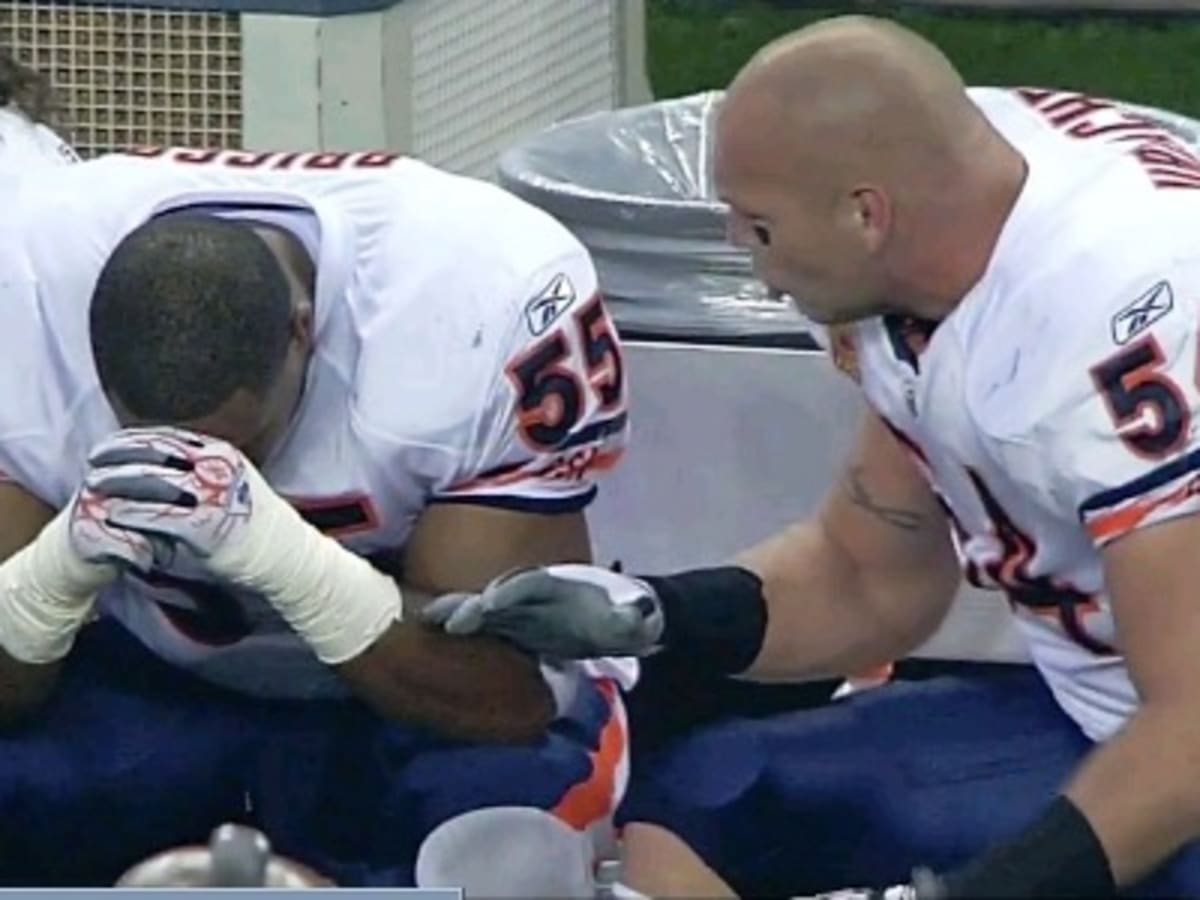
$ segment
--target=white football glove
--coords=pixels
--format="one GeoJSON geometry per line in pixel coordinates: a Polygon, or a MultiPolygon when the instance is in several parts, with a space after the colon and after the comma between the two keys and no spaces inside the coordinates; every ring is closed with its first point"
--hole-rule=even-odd
{"type": "Polygon", "coordinates": [[[183,545],[220,575],[239,574],[239,536],[251,523],[255,500],[272,491],[240,452],[226,442],[182,430],[164,427],[126,429],[99,443],[89,455],[89,467],[79,499],[72,538],[81,556],[126,562],[144,571],[158,565],[168,565],[175,550],[183,545]]]}
{"type": "Polygon", "coordinates": [[[262,594],[326,664],[336,665],[362,654],[402,613],[402,599],[397,583],[307,523],[285,499],[279,496],[240,451],[221,440],[174,427],[126,429],[99,444],[91,453],[85,487],[101,526],[90,526],[86,538],[104,547],[103,558],[122,560],[141,569],[169,565],[177,551],[185,548],[221,580],[262,594]]]}
{"type": "MultiPolygon", "coordinates": [[[[74,554],[82,561],[100,565],[111,564],[120,567],[128,566],[144,571],[152,567],[156,556],[156,547],[148,535],[114,526],[109,518],[110,508],[114,503],[121,502],[97,493],[85,485],[78,490],[70,502],[67,514],[69,545],[74,554]]],[[[170,548],[157,548],[160,555],[170,548]]]]}

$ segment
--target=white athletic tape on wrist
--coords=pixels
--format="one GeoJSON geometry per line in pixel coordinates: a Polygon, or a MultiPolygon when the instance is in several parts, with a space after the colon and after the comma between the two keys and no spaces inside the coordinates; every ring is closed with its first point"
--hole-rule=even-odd
{"type": "Polygon", "coordinates": [[[210,560],[212,567],[226,578],[263,595],[298,634],[305,639],[323,663],[337,665],[360,655],[402,616],[402,595],[396,582],[306,522],[290,504],[273,491],[258,472],[246,466],[254,509],[245,529],[219,549],[210,560]]]}
{"type": "Polygon", "coordinates": [[[13,659],[30,664],[47,664],[61,659],[69,653],[77,633],[90,614],[97,593],[117,575],[115,567],[87,562],[76,555],[70,543],[70,505],[46,525],[37,538],[0,565],[0,645],[13,659]]]}

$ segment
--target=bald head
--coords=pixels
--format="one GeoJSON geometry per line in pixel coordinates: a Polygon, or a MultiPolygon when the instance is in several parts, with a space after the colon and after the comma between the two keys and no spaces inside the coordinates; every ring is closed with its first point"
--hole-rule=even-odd
{"type": "Polygon", "coordinates": [[[727,91],[721,114],[721,131],[729,133],[731,151],[746,143],[736,137],[769,131],[774,138],[768,154],[831,167],[825,176],[835,176],[838,169],[850,168],[858,178],[867,174],[878,177],[890,171],[927,168],[934,158],[952,158],[967,143],[981,118],[966,94],[962,79],[947,58],[928,41],[892,22],[855,15],[825,20],[785,36],[766,46],[745,66],[727,91]]]}
{"type": "Polygon", "coordinates": [[[757,53],[726,91],[717,120],[714,176],[718,195],[730,205],[730,239],[752,251],[758,276],[771,287],[792,295],[803,311],[822,322],[844,321],[894,311],[922,314],[949,301],[989,252],[987,247],[1023,179],[1023,161],[991,125],[971,99],[957,70],[935,46],[907,29],[886,20],[851,15],[825,20],[772,42],[757,53]],[[953,273],[938,272],[956,255],[966,261],[953,273]]]}

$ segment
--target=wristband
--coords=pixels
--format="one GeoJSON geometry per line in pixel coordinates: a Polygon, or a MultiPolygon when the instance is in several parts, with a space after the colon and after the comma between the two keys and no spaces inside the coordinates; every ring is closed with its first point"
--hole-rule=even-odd
{"type": "Polygon", "coordinates": [[[701,659],[721,674],[731,675],[741,673],[751,666],[761,651],[767,627],[767,609],[760,578],[749,570],[735,566],[688,571],[670,576],[645,577],[641,579],[653,589],[661,604],[664,624],[660,642],[664,652],[687,657],[691,661],[701,659]]]}
{"type": "Polygon", "coordinates": [[[1086,817],[1069,798],[1060,795],[1037,820],[1014,838],[992,849],[962,868],[942,877],[946,900],[983,900],[987,898],[1095,898],[1116,896],[1116,886],[1105,850],[1086,817]]]}

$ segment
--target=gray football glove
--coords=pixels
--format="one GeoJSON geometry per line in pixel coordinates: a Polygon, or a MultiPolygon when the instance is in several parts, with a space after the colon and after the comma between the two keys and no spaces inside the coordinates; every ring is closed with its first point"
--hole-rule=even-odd
{"type": "Polygon", "coordinates": [[[656,651],[663,629],[663,615],[659,599],[647,583],[600,567],[576,564],[565,564],[521,570],[499,578],[477,594],[448,594],[434,600],[421,611],[424,620],[456,635],[489,634],[503,638],[540,657],[559,660],[586,659],[607,656],[644,656],[656,651]]]}

